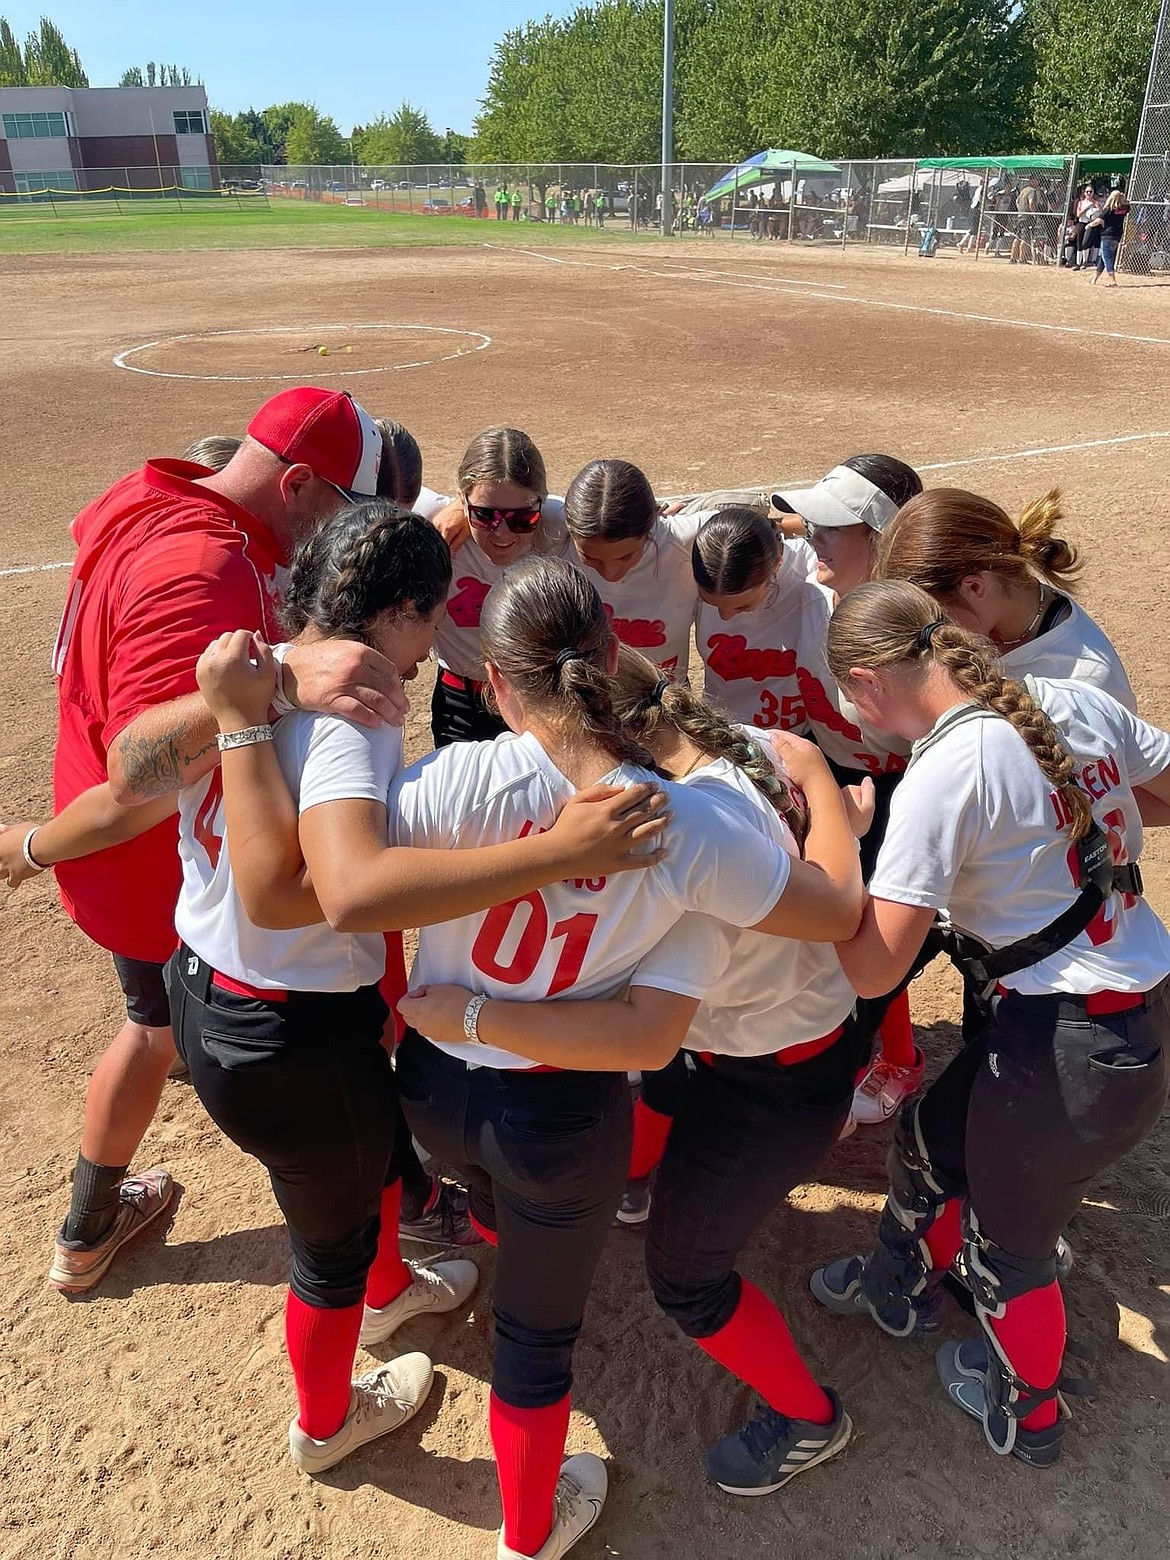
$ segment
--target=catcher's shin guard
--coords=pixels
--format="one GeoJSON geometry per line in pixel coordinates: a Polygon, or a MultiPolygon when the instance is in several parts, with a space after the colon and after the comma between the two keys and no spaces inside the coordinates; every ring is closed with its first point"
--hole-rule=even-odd
{"type": "Polygon", "coordinates": [[[991,1324],[1005,1317],[1010,1302],[1056,1282],[1056,1253],[1043,1260],[1022,1259],[1004,1250],[981,1232],[976,1214],[968,1205],[963,1210],[963,1245],[961,1259],[964,1276],[974,1299],[976,1314],[988,1347],[983,1424],[986,1437],[993,1450],[1003,1456],[1011,1453],[1016,1444],[1019,1423],[1042,1403],[1057,1398],[1059,1416],[1068,1417],[1068,1408],[1059,1392],[1060,1380],[1041,1388],[1020,1377],[991,1324]]]}
{"type": "Polygon", "coordinates": [[[934,1269],[925,1237],[945,1204],[964,1190],[961,1182],[933,1165],[921,1132],[918,1101],[911,1100],[899,1113],[888,1158],[890,1189],[878,1228],[877,1245],[865,1262],[862,1289],[872,1317],[886,1331],[898,1337],[935,1330],[939,1305],[938,1285],[943,1273],[934,1269]]]}

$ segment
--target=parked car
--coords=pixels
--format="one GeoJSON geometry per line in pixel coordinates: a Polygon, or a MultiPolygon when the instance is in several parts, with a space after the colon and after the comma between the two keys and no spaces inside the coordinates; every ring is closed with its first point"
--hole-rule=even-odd
{"type": "Polygon", "coordinates": [[[451,213],[453,209],[450,200],[435,197],[423,202],[422,211],[436,214],[451,213]]]}
{"type": "Polygon", "coordinates": [[[370,189],[377,191],[387,188],[386,181],[379,179],[375,179],[370,182],[370,189]]]}

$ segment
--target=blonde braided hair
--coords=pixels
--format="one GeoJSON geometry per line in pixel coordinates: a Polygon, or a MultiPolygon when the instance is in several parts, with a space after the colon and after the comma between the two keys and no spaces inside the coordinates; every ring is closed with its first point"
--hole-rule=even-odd
{"type": "Polygon", "coordinates": [[[624,645],[620,648],[613,690],[613,709],[623,725],[645,745],[652,745],[655,735],[670,727],[711,759],[725,759],[745,774],[788,825],[800,847],[807,836],[809,820],[807,810],[778,773],[763,748],[744,733],[731,719],[684,684],[664,679],[659,667],[639,652],[624,645]]]}
{"type": "Polygon", "coordinates": [[[853,667],[874,670],[906,663],[936,664],[946,672],[960,693],[977,705],[1005,718],[1023,739],[1042,772],[1065,799],[1071,817],[1070,834],[1075,842],[1083,838],[1093,823],[1089,798],[1076,782],[1076,762],[1055,725],[1022,684],[1004,676],[987,641],[980,640],[940,616],[936,602],[917,586],[898,580],[872,581],[859,586],[839,603],[830,621],[826,650],[830,672],[847,695],[853,667]]]}

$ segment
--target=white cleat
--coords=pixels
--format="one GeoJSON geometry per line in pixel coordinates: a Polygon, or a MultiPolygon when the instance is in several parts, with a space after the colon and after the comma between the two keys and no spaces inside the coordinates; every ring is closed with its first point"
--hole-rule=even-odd
{"type": "Polygon", "coordinates": [[[358,1343],[365,1347],[383,1342],[413,1317],[426,1314],[442,1314],[455,1310],[469,1298],[478,1283],[479,1271],[475,1263],[465,1259],[457,1259],[428,1266],[412,1265],[412,1282],[404,1292],[380,1309],[365,1307],[358,1343]]]}

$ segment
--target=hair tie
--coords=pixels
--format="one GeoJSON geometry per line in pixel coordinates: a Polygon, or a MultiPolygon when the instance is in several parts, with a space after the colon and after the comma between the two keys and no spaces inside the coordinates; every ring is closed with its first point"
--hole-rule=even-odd
{"type": "Polygon", "coordinates": [[[662,675],[656,683],[654,688],[645,702],[651,707],[660,706],[665,692],[671,685],[671,679],[662,675]]]}
{"type": "Polygon", "coordinates": [[[570,661],[586,659],[585,653],[577,647],[568,647],[560,651],[555,658],[555,668],[559,673],[570,661]]]}
{"type": "Polygon", "coordinates": [[[917,647],[922,653],[931,650],[934,636],[937,631],[947,625],[947,619],[939,618],[924,626],[920,631],[917,637],[917,647]]]}

